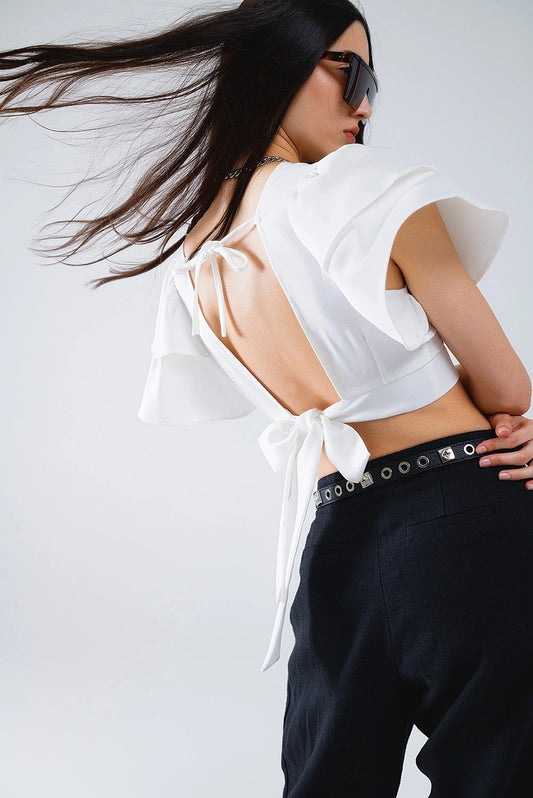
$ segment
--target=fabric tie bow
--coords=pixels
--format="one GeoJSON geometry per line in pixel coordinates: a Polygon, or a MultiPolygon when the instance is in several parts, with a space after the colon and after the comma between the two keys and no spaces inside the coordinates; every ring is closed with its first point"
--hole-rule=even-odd
{"type": "Polygon", "coordinates": [[[209,261],[212,271],[217,299],[222,337],[226,337],[226,318],[223,289],[220,272],[217,260],[217,255],[221,256],[232,269],[237,272],[245,271],[249,264],[247,256],[238,250],[225,246],[221,241],[214,240],[204,243],[196,255],[188,262],[173,268],[175,274],[184,271],[188,271],[195,268],[194,302],[192,324],[192,335],[199,335],[199,301],[198,297],[199,277],[203,263],[209,261]]]}
{"type": "Polygon", "coordinates": [[[351,426],[334,417],[336,406],[332,405],[324,411],[313,408],[299,415],[291,415],[270,424],[259,437],[258,441],[264,454],[274,471],[278,471],[286,463],[286,468],[278,543],[276,573],[276,596],[278,608],[270,644],[262,670],[269,668],[280,656],[281,638],[287,602],[289,586],[302,529],[313,490],[323,445],[327,457],[346,479],[355,482],[360,481],[370,454],[361,437],[351,426]]]}

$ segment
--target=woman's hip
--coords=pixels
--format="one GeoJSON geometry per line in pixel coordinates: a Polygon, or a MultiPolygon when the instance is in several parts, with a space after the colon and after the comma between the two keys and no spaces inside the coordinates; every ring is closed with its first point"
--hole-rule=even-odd
{"type": "Polygon", "coordinates": [[[300,605],[303,598],[308,609],[307,624],[319,614],[322,629],[353,616],[354,629],[374,605],[383,607],[401,669],[413,677],[408,659],[414,650],[427,668],[435,656],[452,657],[486,650],[492,656],[509,656],[514,668],[530,668],[533,657],[533,638],[528,631],[533,605],[533,494],[519,482],[498,480],[498,470],[478,467],[479,455],[469,454],[476,441],[475,432],[414,447],[367,463],[368,486],[327,501],[325,491],[334,491],[336,475],[324,477],[317,486],[326,503],[319,505],[306,541],[301,568],[301,587],[295,615],[296,623],[303,617],[300,605]],[[531,641],[526,647],[524,635],[531,641]]]}
{"type": "Polygon", "coordinates": [[[428,533],[437,541],[439,530],[468,526],[471,531],[480,526],[479,521],[484,518],[492,527],[496,518],[499,525],[533,524],[533,495],[519,482],[506,482],[498,479],[498,468],[480,468],[476,445],[489,437],[484,429],[437,439],[368,461],[365,472],[359,484],[346,481],[338,471],[319,479],[315,495],[316,515],[307,545],[318,545],[317,532],[320,527],[330,529],[328,544],[333,542],[333,528],[337,528],[336,542],[353,540],[352,521],[357,528],[374,526],[381,536],[398,534],[403,539],[421,537],[428,533]]]}

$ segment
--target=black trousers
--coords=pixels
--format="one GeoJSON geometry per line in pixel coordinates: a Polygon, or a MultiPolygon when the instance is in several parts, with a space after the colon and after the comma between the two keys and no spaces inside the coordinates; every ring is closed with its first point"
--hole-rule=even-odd
{"type": "MultiPolygon", "coordinates": [[[[501,468],[481,469],[477,457],[406,477],[318,508],[307,538],[300,567],[300,583],[289,614],[296,641],[288,663],[288,693],[283,727],[282,766],[285,776],[284,798],[393,798],[397,795],[407,741],[414,723],[428,738],[415,762],[432,783],[431,798],[533,798],[533,495],[519,482],[501,482],[496,475],[501,468]]],[[[459,439],[480,439],[479,431],[404,449],[406,456],[459,439]]],[[[342,478],[338,472],[318,480],[320,489],[342,478]]],[[[369,461],[369,466],[384,467],[390,456],[369,461]]]]}

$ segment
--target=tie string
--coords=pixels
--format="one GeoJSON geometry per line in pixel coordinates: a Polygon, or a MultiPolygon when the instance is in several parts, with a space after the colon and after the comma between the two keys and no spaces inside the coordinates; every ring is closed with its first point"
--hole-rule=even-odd
{"type": "Polygon", "coordinates": [[[312,408],[299,415],[289,415],[268,425],[258,438],[262,452],[275,472],[286,466],[278,543],[276,571],[276,597],[278,609],[269,648],[261,670],[266,670],[279,658],[282,633],[290,583],[297,549],[315,482],[323,444],[328,458],[346,479],[356,482],[360,481],[370,454],[362,439],[353,427],[337,418],[332,418],[327,412],[312,408]]]}
{"type": "Polygon", "coordinates": [[[248,267],[249,263],[248,257],[243,253],[233,248],[225,246],[221,241],[213,240],[203,244],[199,251],[189,262],[173,267],[173,272],[176,276],[180,271],[189,271],[194,268],[195,272],[194,303],[193,307],[192,330],[193,335],[199,335],[199,278],[202,266],[207,260],[210,264],[213,276],[218,307],[221,331],[221,336],[226,338],[226,316],[223,289],[217,255],[221,256],[231,269],[236,272],[242,272],[248,267]]]}

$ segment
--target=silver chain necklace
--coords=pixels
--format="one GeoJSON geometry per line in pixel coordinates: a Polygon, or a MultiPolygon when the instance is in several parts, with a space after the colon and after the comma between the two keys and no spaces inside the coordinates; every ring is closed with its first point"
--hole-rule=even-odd
{"type": "Polygon", "coordinates": [[[244,171],[248,171],[252,172],[256,168],[267,163],[278,161],[289,162],[287,159],[275,156],[266,156],[258,162],[255,168],[249,167],[244,166],[231,171],[225,175],[225,180],[233,178],[238,176],[244,171]]]}

